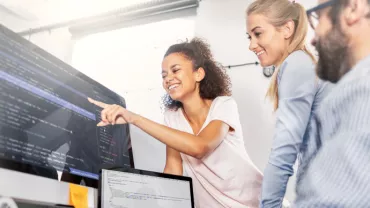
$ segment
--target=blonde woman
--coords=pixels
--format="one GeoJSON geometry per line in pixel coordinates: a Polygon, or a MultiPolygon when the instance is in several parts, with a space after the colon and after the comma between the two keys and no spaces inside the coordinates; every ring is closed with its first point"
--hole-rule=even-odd
{"type": "Polygon", "coordinates": [[[289,177],[293,175],[293,165],[299,157],[299,166],[297,176],[297,184],[300,179],[317,148],[316,134],[318,130],[315,116],[319,105],[329,90],[329,85],[316,78],[314,57],[307,49],[305,45],[308,22],[304,7],[297,2],[285,0],[256,0],[247,9],[247,31],[250,41],[249,49],[257,55],[262,66],[275,66],[276,70],[272,79],[267,95],[273,101],[277,116],[274,139],[268,163],[264,172],[261,200],[261,207],[281,207],[289,177]]]}

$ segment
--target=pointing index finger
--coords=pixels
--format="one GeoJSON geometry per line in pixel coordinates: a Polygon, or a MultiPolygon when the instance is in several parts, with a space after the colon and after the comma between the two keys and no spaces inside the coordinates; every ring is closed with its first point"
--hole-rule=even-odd
{"type": "Polygon", "coordinates": [[[104,108],[108,107],[108,105],[102,102],[97,101],[90,98],[88,98],[88,100],[89,102],[98,106],[104,109],[104,108]]]}

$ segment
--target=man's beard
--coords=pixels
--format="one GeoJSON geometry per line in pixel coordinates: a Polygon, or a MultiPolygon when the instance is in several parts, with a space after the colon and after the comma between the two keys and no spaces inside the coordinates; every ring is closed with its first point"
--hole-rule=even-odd
{"type": "Polygon", "coordinates": [[[328,34],[324,37],[319,39],[316,45],[316,49],[319,55],[319,59],[316,70],[317,74],[320,79],[334,83],[338,82],[351,68],[351,57],[349,51],[348,42],[349,42],[347,38],[342,31],[340,25],[336,24],[333,28],[333,30],[328,32],[328,34]]]}

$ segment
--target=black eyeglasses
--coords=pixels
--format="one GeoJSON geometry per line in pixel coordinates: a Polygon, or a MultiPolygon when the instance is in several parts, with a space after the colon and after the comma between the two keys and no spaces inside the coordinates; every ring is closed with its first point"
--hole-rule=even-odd
{"type": "Polygon", "coordinates": [[[318,24],[319,20],[319,15],[318,11],[326,8],[333,5],[337,0],[331,0],[324,3],[320,4],[319,5],[308,10],[306,12],[308,19],[309,22],[312,28],[315,29],[318,24]]]}

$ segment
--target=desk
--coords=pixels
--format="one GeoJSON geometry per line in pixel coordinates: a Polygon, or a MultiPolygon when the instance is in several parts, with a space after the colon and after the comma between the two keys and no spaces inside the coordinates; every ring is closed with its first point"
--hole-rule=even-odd
{"type": "MultiPolygon", "coordinates": [[[[68,204],[69,200],[69,184],[65,182],[62,182],[50,179],[32,175],[0,168],[0,195],[20,200],[30,201],[34,201],[42,203],[51,204],[68,204]]],[[[93,208],[97,207],[97,190],[93,188],[88,188],[88,207],[93,208]]]]}

